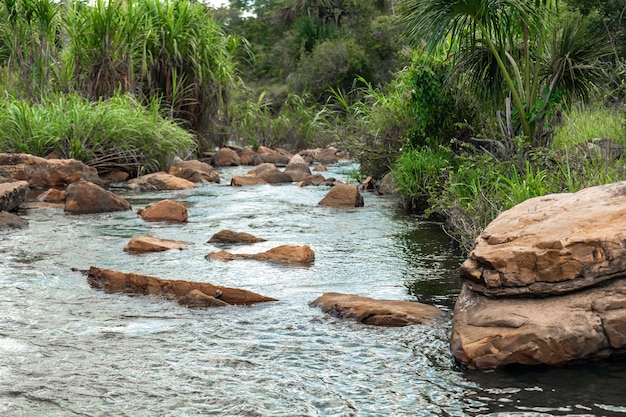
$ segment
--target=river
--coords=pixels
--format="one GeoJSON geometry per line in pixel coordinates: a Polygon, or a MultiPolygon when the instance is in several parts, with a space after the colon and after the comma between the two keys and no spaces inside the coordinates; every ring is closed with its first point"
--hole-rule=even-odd
{"type": "MultiPolygon", "coordinates": [[[[0,416],[448,416],[626,415],[626,365],[620,361],[550,369],[513,369],[489,372],[470,372],[457,369],[449,354],[450,315],[460,285],[457,272],[461,259],[439,224],[403,214],[393,199],[364,192],[365,208],[337,209],[317,206],[329,188],[287,185],[229,187],[230,177],[247,171],[244,167],[220,169],[222,184],[203,184],[194,190],[144,193],[119,192],[132,203],[134,211],[89,215],[69,215],[52,208],[31,209],[22,215],[30,222],[29,228],[0,236],[0,416]],[[196,280],[251,290],[280,300],[250,307],[187,309],[163,298],[109,294],[91,288],[79,271],[93,266],[174,279],[196,280]],[[336,319],[307,304],[330,290],[378,298],[422,301],[438,306],[449,313],[444,323],[396,328],[379,328],[336,319]],[[206,253],[221,249],[206,242],[222,228],[251,233],[268,241],[254,245],[229,248],[236,252],[259,252],[281,244],[309,244],[317,258],[311,267],[294,267],[248,260],[225,262],[205,260],[206,253]],[[134,210],[167,197],[188,204],[189,222],[183,225],[143,222],[134,210]],[[150,234],[160,238],[183,240],[192,244],[188,250],[132,255],[122,252],[130,238],[150,234]]],[[[337,163],[324,176],[347,180],[356,166],[337,163]]]]}

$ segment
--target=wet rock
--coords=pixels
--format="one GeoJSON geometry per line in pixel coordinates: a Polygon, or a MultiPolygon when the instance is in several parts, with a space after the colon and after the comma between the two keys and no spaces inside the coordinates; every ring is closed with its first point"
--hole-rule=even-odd
{"type": "Polygon", "coordinates": [[[311,303],[311,307],[320,307],[324,312],[339,318],[355,320],[362,323],[379,326],[396,327],[419,324],[435,319],[444,317],[444,313],[436,307],[416,302],[393,300],[378,300],[351,294],[345,294],[332,292],[323,294],[311,303]]]}
{"type": "Polygon", "coordinates": [[[17,210],[24,202],[30,189],[28,181],[12,181],[8,182],[0,183],[0,211],[7,211],[9,212],[17,210]]]}
{"type": "Polygon", "coordinates": [[[17,215],[10,213],[6,211],[0,211],[0,231],[5,232],[3,231],[8,231],[16,229],[23,229],[28,227],[28,222],[17,215]]]}
{"type": "Polygon", "coordinates": [[[257,177],[263,180],[268,184],[291,183],[293,178],[288,174],[277,170],[266,170],[259,173],[257,177]]]}
{"type": "Polygon", "coordinates": [[[199,290],[194,289],[184,296],[178,299],[178,304],[188,307],[198,308],[219,307],[228,306],[229,304],[213,296],[208,295],[199,290]]]}
{"type": "Polygon", "coordinates": [[[167,200],[163,200],[149,205],[143,210],[138,210],[138,214],[144,221],[153,222],[162,222],[185,223],[188,221],[188,212],[186,207],[182,204],[169,199],[167,200]]]}
{"type": "Polygon", "coordinates": [[[37,200],[48,203],[61,203],[65,201],[66,195],[66,191],[58,189],[52,188],[42,193],[37,196],[37,200]]]}
{"type": "Polygon", "coordinates": [[[265,239],[259,238],[251,234],[242,232],[236,232],[226,229],[216,233],[209,239],[208,243],[223,244],[234,244],[238,243],[245,244],[249,244],[261,242],[265,241],[265,239]]]}
{"type": "Polygon", "coordinates": [[[318,152],[316,156],[316,161],[321,164],[326,165],[334,164],[340,161],[340,157],[339,152],[336,148],[332,147],[327,147],[318,152]]]}
{"type": "Polygon", "coordinates": [[[314,171],[319,172],[323,172],[327,171],[327,167],[324,165],[317,165],[314,167],[314,171]]]}
{"type": "Polygon", "coordinates": [[[220,182],[220,177],[216,170],[209,164],[196,160],[190,160],[188,161],[180,161],[173,164],[169,169],[168,173],[177,177],[182,178],[195,183],[199,182],[218,183],[220,182]]]}
{"type": "Polygon", "coordinates": [[[257,153],[253,160],[254,165],[259,165],[263,163],[271,163],[279,167],[285,167],[289,162],[292,156],[289,152],[281,149],[272,149],[262,146],[258,148],[257,153]]]}
{"type": "Polygon", "coordinates": [[[164,172],[156,172],[158,173],[148,174],[128,181],[128,187],[133,190],[142,191],[153,191],[176,190],[183,190],[195,188],[197,186],[192,182],[164,172]]]}
{"type": "Polygon", "coordinates": [[[131,207],[128,201],[105,189],[96,184],[81,180],[67,186],[65,194],[65,199],[64,210],[69,213],[78,214],[98,213],[130,210],[131,207]]]}
{"type": "Polygon", "coordinates": [[[477,239],[474,248],[460,269],[464,287],[455,305],[451,343],[452,353],[459,362],[471,368],[495,368],[511,364],[536,365],[559,365],[570,362],[607,357],[623,351],[626,327],[626,182],[585,189],[573,194],[558,194],[530,199],[503,213],[489,225],[477,239]]]}
{"type": "Polygon", "coordinates": [[[314,262],[315,256],[313,250],[307,245],[302,246],[290,245],[282,245],[264,252],[253,254],[235,254],[224,251],[215,252],[207,254],[205,258],[212,260],[217,260],[226,261],[240,259],[251,259],[291,264],[310,264],[314,262]]]}
{"type": "Polygon", "coordinates": [[[386,195],[394,194],[396,191],[395,179],[393,173],[389,172],[390,173],[385,174],[381,180],[377,181],[376,186],[377,191],[379,194],[386,195]]]}
{"type": "Polygon", "coordinates": [[[137,254],[151,252],[159,252],[174,249],[183,250],[181,249],[186,249],[189,244],[188,242],[158,238],[153,236],[145,236],[139,237],[132,238],[123,250],[133,254],[137,254]]]}
{"type": "Polygon", "coordinates": [[[356,186],[345,184],[336,184],[319,203],[319,205],[331,207],[364,207],[364,201],[356,186]]]}
{"type": "Polygon", "coordinates": [[[121,293],[143,295],[157,295],[168,299],[179,300],[183,305],[200,306],[197,304],[206,303],[202,306],[225,305],[248,305],[277,300],[250,291],[214,285],[209,283],[178,280],[167,280],[154,277],[105,269],[91,266],[87,274],[87,278],[90,285],[95,288],[101,289],[108,293],[121,293]],[[207,297],[211,297],[223,303],[202,301],[207,297]]]}
{"type": "Polygon", "coordinates": [[[293,182],[298,182],[311,175],[311,171],[308,164],[304,160],[300,155],[294,155],[286,167],[284,173],[289,175],[293,182]]]}
{"type": "Polygon", "coordinates": [[[264,184],[269,184],[265,180],[255,175],[244,175],[242,176],[235,176],[231,178],[230,186],[246,186],[264,184]]]}
{"type": "Polygon", "coordinates": [[[241,165],[241,161],[237,153],[233,150],[225,147],[218,150],[213,157],[213,165],[217,167],[236,166],[241,165]]]}
{"type": "Polygon", "coordinates": [[[262,163],[249,170],[247,173],[247,175],[257,176],[262,173],[266,171],[276,171],[278,170],[276,166],[272,163],[262,163]]]}
{"type": "Polygon", "coordinates": [[[237,152],[238,156],[239,156],[241,165],[254,165],[254,158],[256,155],[256,151],[255,153],[251,148],[247,147],[237,152]]]}
{"type": "Polygon", "coordinates": [[[297,184],[302,187],[312,185],[314,186],[327,185],[331,186],[335,184],[333,179],[330,183],[323,175],[317,174],[313,175],[310,175],[304,178],[297,184]]]}
{"type": "Polygon", "coordinates": [[[28,181],[30,187],[47,187],[62,186],[76,182],[82,179],[94,183],[101,184],[96,169],[88,166],[79,161],[72,159],[47,159],[27,154],[0,154],[0,176],[12,178],[18,180],[28,181]]]}

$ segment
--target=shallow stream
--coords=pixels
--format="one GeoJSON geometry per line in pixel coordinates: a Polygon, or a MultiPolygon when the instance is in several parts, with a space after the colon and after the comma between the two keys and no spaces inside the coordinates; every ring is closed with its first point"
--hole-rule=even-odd
{"type": "MultiPolygon", "coordinates": [[[[626,415],[626,363],[612,362],[554,369],[516,369],[493,372],[470,372],[458,370],[449,355],[450,315],[459,286],[457,270],[461,260],[439,224],[404,215],[393,199],[365,193],[365,208],[335,209],[317,206],[329,188],[276,185],[230,188],[229,177],[245,172],[247,168],[220,169],[221,184],[205,184],[185,192],[120,193],[132,203],[134,211],[91,215],[68,215],[56,208],[32,209],[22,215],[30,222],[28,229],[0,236],[0,416],[255,416],[626,415]],[[189,309],[160,298],[109,294],[90,288],[85,277],[71,268],[86,269],[93,266],[174,279],[196,280],[251,290],[281,301],[248,307],[189,309]],[[447,310],[449,316],[443,323],[397,328],[377,328],[330,317],[307,303],[330,290],[378,298],[423,301],[447,310]],[[268,242],[228,248],[235,252],[259,252],[281,244],[309,244],[316,253],[315,263],[309,267],[284,266],[250,260],[223,262],[205,260],[206,253],[222,249],[207,243],[211,235],[223,229],[252,233],[268,242]],[[167,197],[188,204],[189,222],[184,225],[143,222],[134,210],[167,197]],[[192,242],[188,250],[132,255],[123,252],[123,247],[132,237],[147,235],[192,242]]],[[[339,163],[324,175],[346,180],[355,166],[339,163]]]]}

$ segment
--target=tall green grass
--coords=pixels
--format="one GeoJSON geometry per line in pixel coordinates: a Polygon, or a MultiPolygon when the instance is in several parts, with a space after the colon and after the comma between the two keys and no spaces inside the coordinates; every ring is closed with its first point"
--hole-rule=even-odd
{"type": "Polygon", "coordinates": [[[587,107],[580,105],[576,105],[570,110],[564,113],[561,125],[556,129],[553,147],[555,149],[566,149],[575,145],[593,138],[597,138],[608,137],[619,143],[626,144],[626,130],[624,125],[626,121],[623,111],[602,106],[587,107]]]}
{"type": "Polygon", "coordinates": [[[185,157],[196,148],[192,135],[173,122],[160,116],[158,102],[153,102],[146,108],[129,95],[117,95],[107,100],[92,102],[77,95],[52,95],[39,104],[31,104],[27,101],[13,98],[6,98],[0,101],[0,130],[4,133],[0,141],[0,152],[23,152],[41,156],[55,151],[63,157],[78,159],[102,172],[115,168],[125,170],[134,175],[162,170],[169,166],[176,155],[185,157]]]}

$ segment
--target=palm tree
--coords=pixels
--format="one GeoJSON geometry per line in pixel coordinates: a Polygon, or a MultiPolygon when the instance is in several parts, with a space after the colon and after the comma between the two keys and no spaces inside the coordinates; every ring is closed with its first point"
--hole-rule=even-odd
{"type": "Polygon", "coordinates": [[[592,81],[600,75],[599,59],[610,52],[601,39],[589,37],[584,24],[579,18],[561,17],[557,0],[402,0],[400,4],[400,16],[409,37],[432,53],[443,49],[453,57],[456,71],[468,73],[469,86],[490,93],[492,100],[499,100],[503,96],[510,96],[514,110],[508,105],[506,129],[502,129],[508,137],[520,133],[535,145],[547,146],[550,140],[545,134],[546,117],[555,98],[555,92],[559,91],[567,98],[577,95],[585,98],[593,85],[592,81]],[[519,128],[513,127],[510,119],[516,111],[519,128]]]}

